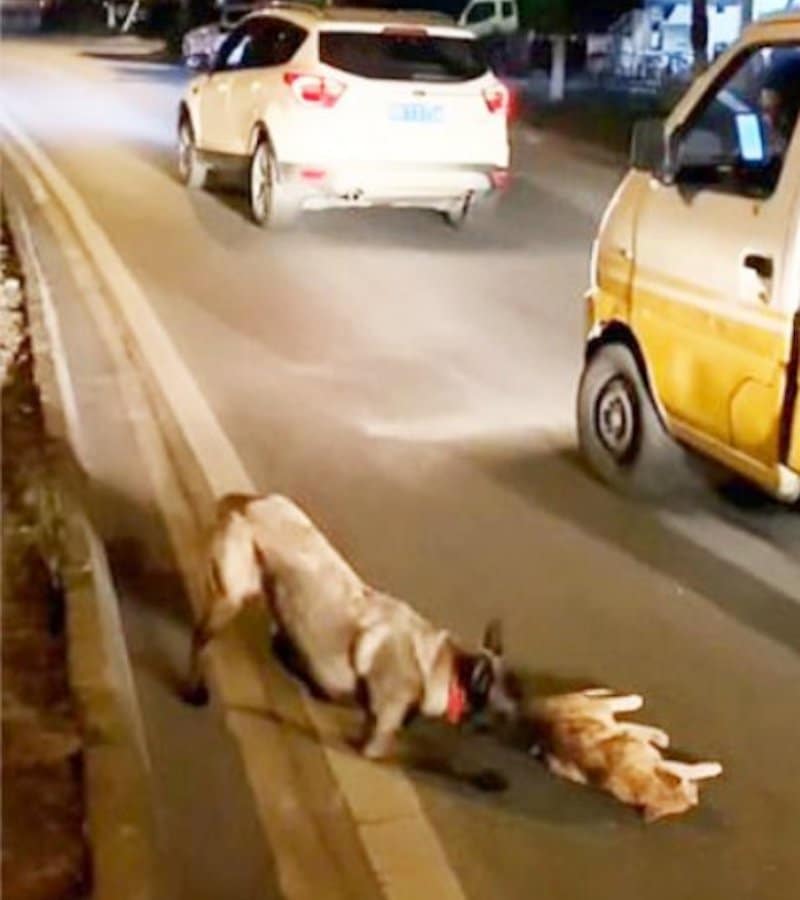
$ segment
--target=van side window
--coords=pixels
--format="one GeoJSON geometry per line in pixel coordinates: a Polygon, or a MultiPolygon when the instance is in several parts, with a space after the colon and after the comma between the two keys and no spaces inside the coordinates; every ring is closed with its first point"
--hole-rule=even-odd
{"type": "Polygon", "coordinates": [[[800,43],[790,43],[749,49],[732,63],[683,131],[677,146],[678,183],[693,189],[711,189],[751,197],[761,198],[770,196],[777,186],[789,146],[795,131],[800,107],[800,43]]]}

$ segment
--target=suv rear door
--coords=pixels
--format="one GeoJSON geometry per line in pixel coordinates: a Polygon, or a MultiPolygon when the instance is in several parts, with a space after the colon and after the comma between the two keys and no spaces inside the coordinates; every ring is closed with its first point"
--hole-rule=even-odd
{"type": "Polygon", "coordinates": [[[491,76],[479,47],[473,39],[416,27],[388,27],[378,30],[353,28],[322,28],[319,33],[319,58],[329,75],[340,78],[348,85],[336,108],[336,130],[343,160],[412,163],[470,163],[503,164],[502,155],[507,146],[506,104],[491,111],[490,102],[496,103],[500,92],[508,100],[503,88],[491,76]]]}

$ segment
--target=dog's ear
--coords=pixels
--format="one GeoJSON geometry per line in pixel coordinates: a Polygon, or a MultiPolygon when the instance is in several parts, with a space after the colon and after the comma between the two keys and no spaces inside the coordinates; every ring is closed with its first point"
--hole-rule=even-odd
{"type": "Polygon", "coordinates": [[[503,652],[503,645],[502,626],[499,619],[493,619],[488,624],[484,633],[483,644],[483,648],[495,656],[502,656],[503,652]]]}
{"type": "Polygon", "coordinates": [[[488,701],[495,679],[495,672],[491,658],[485,654],[480,654],[473,659],[469,675],[467,690],[471,706],[475,710],[483,709],[488,701]]]}

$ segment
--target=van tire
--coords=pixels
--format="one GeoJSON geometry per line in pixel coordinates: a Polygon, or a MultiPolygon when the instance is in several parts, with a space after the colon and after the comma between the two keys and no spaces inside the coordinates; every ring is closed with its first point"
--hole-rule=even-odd
{"type": "Polygon", "coordinates": [[[622,343],[602,345],[586,362],[579,384],[577,402],[577,422],[579,449],[590,467],[601,479],[621,492],[631,496],[654,498],[662,497],[676,490],[681,485],[685,463],[683,451],[665,430],[639,366],[632,352],[622,343]]]}

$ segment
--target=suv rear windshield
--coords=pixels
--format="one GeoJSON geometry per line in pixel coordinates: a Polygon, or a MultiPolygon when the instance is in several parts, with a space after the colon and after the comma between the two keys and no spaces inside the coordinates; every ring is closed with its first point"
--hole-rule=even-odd
{"type": "Polygon", "coordinates": [[[487,65],[477,41],[453,37],[441,37],[409,31],[404,33],[394,32],[370,33],[338,31],[320,31],[319,38],[320,61],[338,69],[367,78],[398,80],[455,82],[472,80],[487,72],[487,65]]]}

